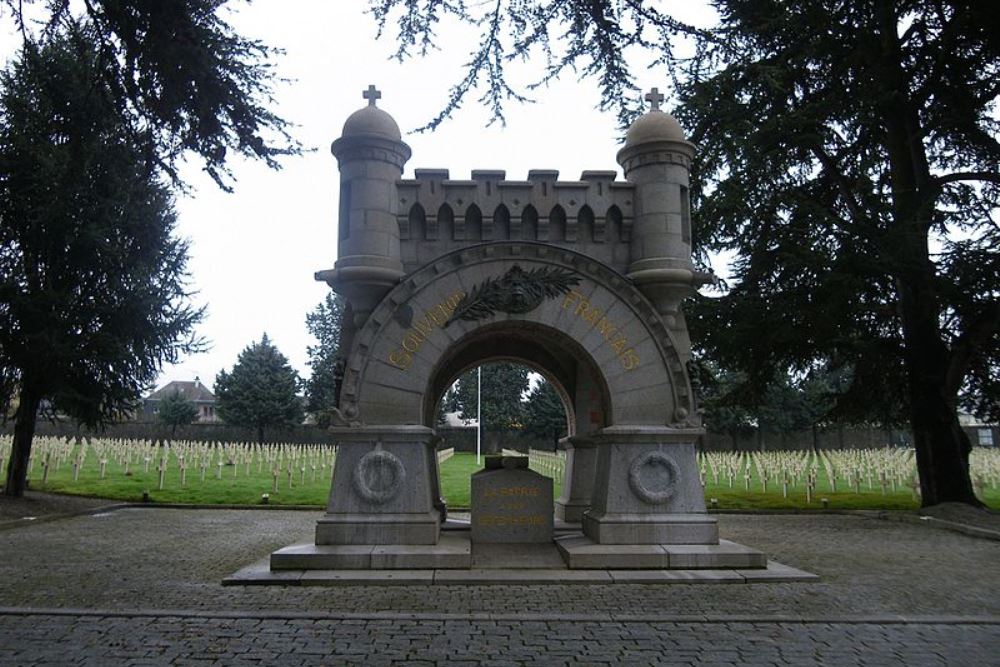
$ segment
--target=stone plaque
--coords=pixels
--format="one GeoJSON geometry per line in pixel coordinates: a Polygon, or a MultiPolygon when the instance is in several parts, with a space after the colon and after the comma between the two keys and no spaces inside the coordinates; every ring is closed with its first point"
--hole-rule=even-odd
{"type": "Polygon", "coordinates": [[[547,543],[553,540],[553,481],[547,477],[527,469],[527,457],[497,457],[493,460],[487,459],[487,469],[473,474],[471,485],[471,539],[473,543],[547,543]]]}

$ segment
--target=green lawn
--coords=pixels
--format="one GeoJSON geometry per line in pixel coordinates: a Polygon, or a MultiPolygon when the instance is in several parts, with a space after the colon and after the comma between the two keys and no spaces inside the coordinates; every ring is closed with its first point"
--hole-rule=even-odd
{"type": "MultiPolygon", "coordinates": [[[[249,476],[246,464],[224,465],[221,469],[221,478],[216,478],[220,470],[216,464],[206,469],[205,480],[201,482],[201,469],[197,466],[188,468],[182,486],[181,473],[174,459],[164,474],[163,489],[159,489],[159,476],[155,462],[151,462],[147,472],[144,465],[132,463],[126,476],[123,466],[109,459],[103,479],[100,474],[100,463],[89,454],[74,483],[71,463],[65,463],[49,472],[47,482],[43,484],[41,466],[36,463],[30,478],[30,489],[105,498],[131,502],[141,501],[144,491],[148,491],[151,501],[167,503],[241,505],[260,504],[262,494],[268,494],[270,504],[287,505],[326,505],[330,490],[331,472],[329,468],[316,469],[315,480],[312,469],[308,467],[303,481],[301,466],[294,466],[290,484],[285,464],[275,491],[274,479],[267,464],[260,466],[251,461],[249,476]]],[[[471,494],[471,475],[483,466],[477,466],[475,454],[457,453],[441,465],[440,472],[442,491],[449,508],[468,508],[471,494]]],[[[559,496],[560,480],[555,483],[555,495],[559,496]]]]}
{"type": "MultiPolygon", "coordinates": [[[[260,504],[262,494],[268,494],[270,505],[326,505],[330,487],[330,467],[318,467],[314,474],[310,463],[303,477],[300,463],[295,465],[290,480],[284,463],[276,487],[271,464],[251,462],[248,476],[246,464],[222,465],[221,472],[217,464],[207,467],[203,482],[201,467],[193,465],[187,469],[185,484],[181,484],[181,471],[173,458],[164,476],[163,489],[159,489],[159,476],[154,459],[146,471],[143,463],[132,463],[127,475],[121,464],[108,460],[104,479],[100,475],[100,464],[90,452],[75,482],[71,464],[67,462],[51,469],[46,483],[42,484],[42,466],[36,461],[30,476],[30,489],[138,502],[147,490],[152,502],[193,504],[244,505],[260,504]]],[[[765,493],[756,481],[748,493],[739,481],[732,489],[723,479],[715,485],[710,478],[705,493],[707,502],[716,497],[718,509],[822,509],[821,498],[827,497],[829,509],[916,509],[920,504],[908,488],[882,494],[879,488],[872,490],[863,485],[860,494],[841,485],[835,494],[822,482],[811,502],[807,504],[804,486],[790,487],[788,498],[783,498],[780,485],[770,484],[765,493]]],[[[443,494],[450,508],[463,509],[469,507],[471,475],[478,469],[474,454],[457,453],[441,465],[440,474],[443,494]]],[[[988,487],[979,494],[990,507],[1000,508],[1000,490],[988,487]]],[[[555,480],[555,498],[560,494],[561,480],[555,480]]]]}

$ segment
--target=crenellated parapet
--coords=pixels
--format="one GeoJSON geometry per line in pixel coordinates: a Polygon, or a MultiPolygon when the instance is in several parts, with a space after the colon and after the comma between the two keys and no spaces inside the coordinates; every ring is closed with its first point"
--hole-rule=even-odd
{"type": "Polygon", "coordinates": [[[492,241],[524,240],[545,242],[583,252],[623,272],[629,264],[629,247],[634,217],[634,184],[617,180],[615,171],[584,171],[578,181],[560,181],[556,170],[530,170],[526,180],[506,180],[506,172],[501,170],[473,170],[469,180],[452,179],[446,169],[415,169],[415,178],[398,181],[396,185],[402,262],[407,272],[415,270],[434,258],[469,245],[492,241]]]}

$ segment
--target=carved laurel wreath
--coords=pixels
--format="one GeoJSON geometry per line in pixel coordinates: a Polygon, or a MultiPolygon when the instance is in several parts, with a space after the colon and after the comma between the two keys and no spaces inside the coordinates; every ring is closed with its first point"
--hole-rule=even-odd
{"type": "Polygon", "coordinates": [[[669,456],[659,451],[652,451],[636,457],[630,467],[628,480],[629,484],[636,496],[646,503],[656,505],[665,503],[675,494],[681,474],[677,463],[669,456]],[[647,485],[643,478],[646,472],[651,473],[656,483],[652,489],[647,485]]]}
{"type": "Polygon", "coordinates": [[[404,484],[406,476],[406,470],[401,460],[391,452],[381,449],[377,449],[367,453],[359,459],[352,476],[352,483],[355,490],[362,498],[373,504],[384,504],[396,496],[404,484]]]}
{"type": "Polygon", "coordinates": [[[580,278],[571,272],[553,267],[539,268],[527,272],[515,265],[501,278],[489,278],[472,289],[456,306],[455,310],[444,326],[446,327],[457,320],[474,321],[486,318],[498,312],[513,314],[521,314],[536,309],[544,300],[566,294],[574,286],[580,283],[580,278]]]}

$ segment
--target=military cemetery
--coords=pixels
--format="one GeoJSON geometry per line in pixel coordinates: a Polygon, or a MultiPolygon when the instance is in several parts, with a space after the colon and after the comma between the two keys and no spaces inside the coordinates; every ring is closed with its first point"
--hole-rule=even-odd
{"type": "Polygon", "coordinates": [[[990,10],[960,3],[684,3],[500,0],[496,3],[358,2],[385,52],[360,39],[356,3],[285,5],[234,9],[227,3],[1,2],[0,87],[0,559],[0,665],[814,665],[1000,665],[1000,267],[999,52],[990,10]],[[303,318],[311,341],[293,348],[288,312],[306,294],[323,300],[303,318]],[[213,345],[232,351],[236,336],[252,341],[222,369],[213,345]],[[214,383],[185,365],[212,354],[214,383]],[[558,97],[528,122],[508,112],[558,97]],[[615,146],[583,122],[591,107],[615,146]],[[488,116],[469,132],[466,105],[488,116]]]}

